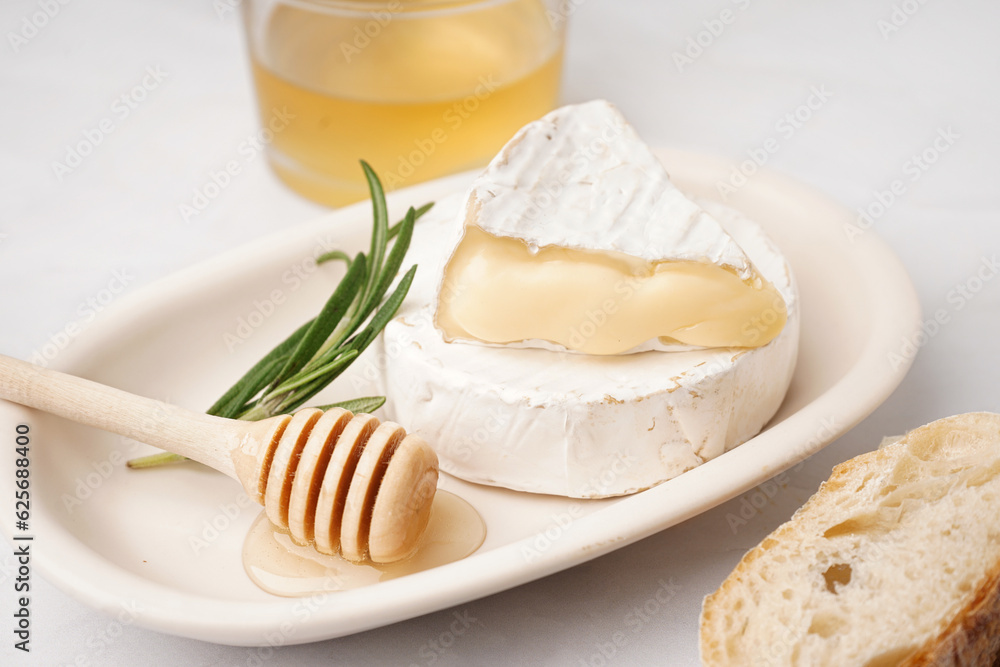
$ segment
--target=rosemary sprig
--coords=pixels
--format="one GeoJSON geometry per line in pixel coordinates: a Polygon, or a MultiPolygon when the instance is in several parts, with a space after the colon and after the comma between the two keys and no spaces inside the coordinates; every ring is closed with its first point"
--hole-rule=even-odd
{"type": "MultiPolygon", "coordinates": [[[[406,272],[390,295],[385,297],[402,264],[410,243],[415,222],[434,205],[429,203],[417,209],[410,208],[403,220],[389,227],[384,190],[377,176],[368,164],[361,161],[373,204],[373,229],[369,255],[360,252],[353,258],[341,251],[331,251],[320,256],[316,262],[343,261],[347,266],[347,272],[317,316],[300,327],[259,361],[206,411],[211,415],[244,420],[258,420],[294,411],[340,376],[373,341],[398,310],[410,287],[417,267],[413,266],[406,272]],[[393,238],[394,242],[390,250],[387,245],[393,238]]],[[[384,396],[361,397],[319,408],[341,407],[354,412],[371,412],[385,403],[384,396]]],[[[128,466],[134,468],[152,467],[185,460],[181,455],[161,453],[130,460],[128,466]]]]}

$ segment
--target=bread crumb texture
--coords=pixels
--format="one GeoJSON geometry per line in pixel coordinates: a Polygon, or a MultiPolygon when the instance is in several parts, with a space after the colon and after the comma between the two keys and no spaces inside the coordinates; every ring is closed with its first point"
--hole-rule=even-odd
{"type": "Polygon", "coordinates": [[[839,465],[817,492],[792,518],[747,554],[716,592],[705,598],[701,620],[700,646],[703,664],[766,667],[795,665],[881,667],[926,665],[991,667],[1000,648],[1000,414],[972,413],[942,419],[910,432],[899,441],[839,465]]]}

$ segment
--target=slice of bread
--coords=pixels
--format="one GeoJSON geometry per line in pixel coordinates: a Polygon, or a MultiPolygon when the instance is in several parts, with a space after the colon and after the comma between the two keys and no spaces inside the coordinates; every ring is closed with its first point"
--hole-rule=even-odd
{"type": "Polygon", "coordinates": [[[747,667],[788,665],[881,667],[926,665],[991,667],[1000,649],[1000,414],[972,413],[942,419],[912,431],[897,442],[838,465],[816,494],[787,522],[747,553],[717,591],[704,599],[699,643],[703,664],[747,667]]]}

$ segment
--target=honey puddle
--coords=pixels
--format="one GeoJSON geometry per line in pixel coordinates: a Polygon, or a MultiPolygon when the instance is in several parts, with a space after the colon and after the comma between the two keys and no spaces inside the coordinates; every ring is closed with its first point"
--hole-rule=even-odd
{"type": "Polygon", "coordinates": [[[247,535],[243,549],[244,568],[251,580],[262,589],[271,594],[287,597],[307,596],[322,592],[354,589],[457,561],[470,555],[482,545],[486,532],[485,524],[476,510],[466,501],[450,492],[438,490],[434,498],[429,521],[416,552],[407,559],[394,563],[351,562],[341,557],[321,554],[312,547],[296,545],[288,532],[273,525],[262,511],[247,535]]]}

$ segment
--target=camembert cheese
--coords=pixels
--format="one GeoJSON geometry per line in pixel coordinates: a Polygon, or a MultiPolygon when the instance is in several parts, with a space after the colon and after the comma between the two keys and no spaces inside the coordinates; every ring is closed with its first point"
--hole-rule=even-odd
{"type": "Polygon", "coordinates": [[[467,480],[525,491],[585,498],[620,495],[639,491],[678,475],[751,438],[774,416],[788,387],[795,364],[799,330],[798,301],[789,267],[775,246],[756,224],[732,209],[710,202],[700,203],[744,252],[758,272],[782,297],[788,321],[770,342],[757,348],[720,348],[603,356],[524,348],[449,343],[434,324],[434,304],[450,249],[441,240],[462,235],[465,202],[457,196],[442,201],[418,224],[408,258],[421,266],[407,298],[395,319],[386,326],[379,357],[388,416],[434,444],[442,470],[467,480]]]}

